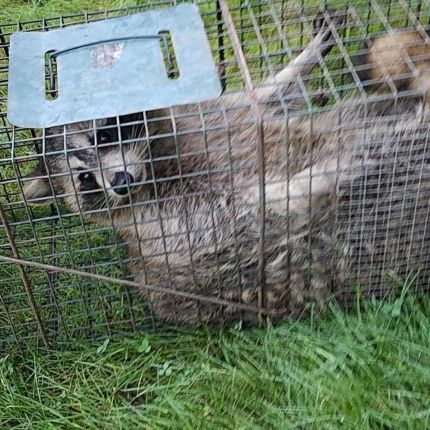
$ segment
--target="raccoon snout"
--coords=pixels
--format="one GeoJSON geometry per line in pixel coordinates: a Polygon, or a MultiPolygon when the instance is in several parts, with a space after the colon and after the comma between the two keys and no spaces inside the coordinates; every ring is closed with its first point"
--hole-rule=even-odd
{"type": "Polygon", "coordinates": [[[120,171],[122,172],[116,172],[114,178],[112,185],[112,187],[115,193],[122,196],[127,194],[128,190],[127,186],[130,186],[134,181],[134,179],[132,175],[125,171],[120,171]]]}

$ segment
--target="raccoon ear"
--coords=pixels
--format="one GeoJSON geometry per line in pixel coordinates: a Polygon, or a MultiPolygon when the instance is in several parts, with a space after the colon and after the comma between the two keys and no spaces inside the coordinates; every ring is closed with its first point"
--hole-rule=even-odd
{"type": "Polygon", "coordinates": [[[23,180],[23,193],[26,200],[28,204],[35,205],[43,205],[48,204],[53,202],[53,196],[52,191],[47,175],[46,170],[42,162],[39,162],[35,169],[29,174],[24,177],[25,183],[23,180]]]}

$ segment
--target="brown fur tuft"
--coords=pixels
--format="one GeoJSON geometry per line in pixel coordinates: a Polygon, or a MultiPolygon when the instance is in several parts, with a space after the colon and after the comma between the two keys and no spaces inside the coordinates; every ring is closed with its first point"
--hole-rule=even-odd
{"type": "Polygon", "coordinates": [[[399,91],[409,90],[423,95],[428,103],[430,100],[430,40],[426,32],[423,34],[417,30],[395,30],[393,33],[381,36],[373,40],[368,53],[360,56],[357,61],[360,65],[361,71],[359,75],[362,81],[366,80],[375,86],[385,90],[389,90],[395,93],[399,91]]]}

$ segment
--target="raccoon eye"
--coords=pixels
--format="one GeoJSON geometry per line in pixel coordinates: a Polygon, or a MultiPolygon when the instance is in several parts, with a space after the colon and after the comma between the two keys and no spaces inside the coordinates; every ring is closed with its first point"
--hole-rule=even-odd
{"type": "Polygon", "coordinates": [[[111,136],[110,135],[107,131],[102,130],[97,132],[97,140],[99,144],[102,144],[107,143],[111,140],[111,136]]]}
{"type": "Polygon", "coordinates": [[[105,130],[101,130],[97,132],[97,141],[99,145],[107,144],[108,143],[112,143],[115,139],[114,133],[111,131],[105,130]]]}
{"type": "Polygon", "coordinates": [[[79,174],[78,178],[80,182],[86,185],[91,185],[96,183],[95,178],[93,174],[89,172],[87,172],[79,174]]]}

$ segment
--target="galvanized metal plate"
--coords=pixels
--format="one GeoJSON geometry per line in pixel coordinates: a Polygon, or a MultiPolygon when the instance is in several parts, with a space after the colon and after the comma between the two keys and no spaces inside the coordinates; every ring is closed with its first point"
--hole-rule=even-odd
{"type": "Polygon", "coordinates": [[[183,4],[167,9],[150,11],[122,17],[45,32],[17,32],[11,36],[8,99],[8,119],[14,125],[32,128],[42,128],[87,120],[109,117],[211,99],[219,96],[222,90],[198,8],[193,4],[183,4]],[[169,79],[157,34],[169,30],[180,76],[176,79],[169,79]],[[46,93],[47,53],[62,51],[56,58],[58,95],[57,99],[49,100],[46,93]]]}

